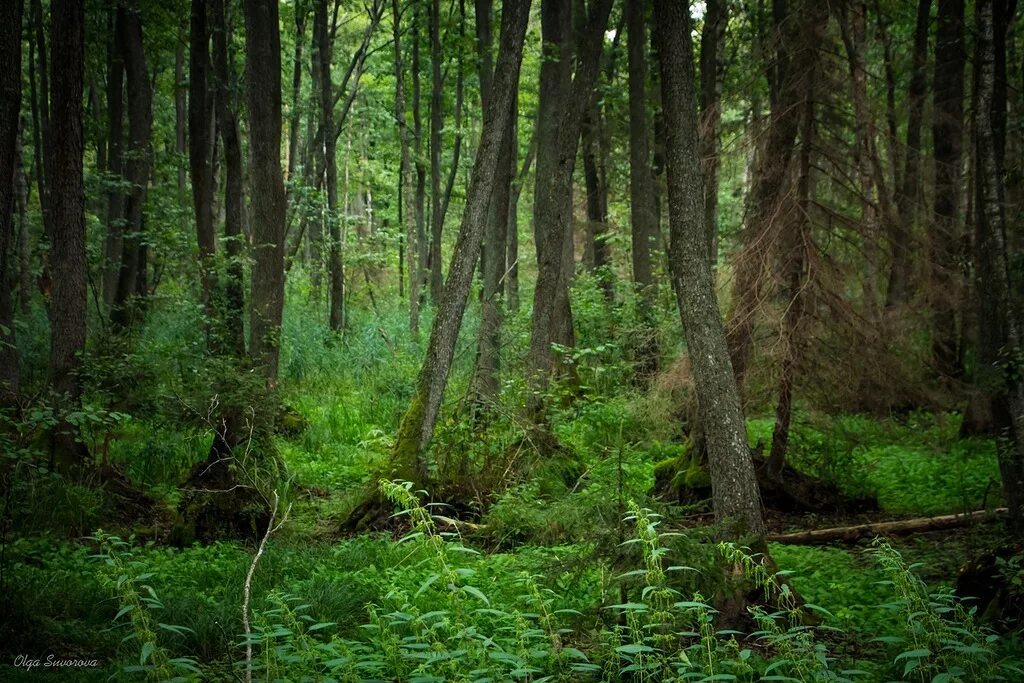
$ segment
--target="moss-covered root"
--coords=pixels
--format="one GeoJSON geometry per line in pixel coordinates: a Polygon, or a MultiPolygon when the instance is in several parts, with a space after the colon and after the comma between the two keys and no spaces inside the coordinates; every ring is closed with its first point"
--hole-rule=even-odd
{"type": "Polygon", "coordinates": [[[682,504],[691,503],[709,498],[711,494],[711,482],[706,460],[701,457],[701,449],[692,438],[684,444],[679,455],[665,459],[655,465],[654,472],[655,480],[654,493],[668,500],[674,500],[682,504]]]}

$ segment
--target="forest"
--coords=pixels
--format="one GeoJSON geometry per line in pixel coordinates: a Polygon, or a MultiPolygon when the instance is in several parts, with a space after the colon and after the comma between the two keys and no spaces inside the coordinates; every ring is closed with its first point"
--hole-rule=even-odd
{"type": "Polygon", "coordinates": [[[0,0],[0,681],[668,682],[761,681],[968,683],[1024,680],[1024,12],[1009,0],[0,0]]]}

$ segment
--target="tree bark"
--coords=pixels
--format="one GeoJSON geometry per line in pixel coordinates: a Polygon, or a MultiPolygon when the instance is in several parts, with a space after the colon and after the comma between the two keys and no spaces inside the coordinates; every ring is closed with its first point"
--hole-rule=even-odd
{"type": "Polygon", "coordinates": [[[115,22],[117,32],[121,37],[120,42],[125,70],[128,107],[128,147],[126,156],[125,175],[130,188],[125,206],[125,228],[116,293],[112,304],[111,319],[116,330],[130,328],[133,316],[133,304],[131,300],[136,291],[136,283],[145,266],[142,262],[145,200],[151,165],[152,96],[143,43],[143,29],[137,9],[119,5],[115,22]]]}
{"type": "Polygon", "coordinates": [[[430,222],[431,234],[429,252],[429,289],[432,302],[436,305],[440,302],[443,287],[442,254],[443,214],[442,203],[440,154],[443,119],[441,46],[440,39],[440,0],[429,0],[428,29],[430,46],[431,84],[429,135],[431,196],[431,218],[430,222]]]}
{"type": "Polygon", "coordinates": [[[701,33],[700,62],[700,120],[699,139],[704,185],[705,224],[708,235],[709,258],[713,269],[718,265],[718,199],[721,144],[721,102],[725,68],[724,52],[726,31],[728,23],[728,9],[726,0],[708,0],[701,33]]]}
{"type": "Polygon", "coordinates": [[[230,34],[224,0],[212,0],[211,7],[213,50],[213,67],[215,83],[215,105],[218,129],[224,153],[224,222],[225,252],[228,260],[224,287],[222,332],[226,349],[238,357],[245,356],[244,324],[244,278],[242,256],[244,242],[243,227],[244,205],[244,172],[241,145],[235,99],[232,93],[235,83],[234,66],[229,62],[228,43],[230,34]]]}
{"type": "Polygon", "coordinates": [[[0,407],[13,403],[20,391],[20,378],[13,320],[15,310],[14,245],[17,239],[15,232],[16,199],[15,192],[19,169],[18,141],[20,125],[22,45],[21,39],[23,0],[12,0],[0,7],[0,26],[5,27],[0,33],[0,407]]]}
{"type": "Polygon", "coordinates": [[[935,165],[934,210],[930,249],[931,271],[931,301],[933,313],[933,337],[932,352],[935,369],[942,376],[958,376],[960,372],[956,310],[959,304],[959,268],[957,261],[961,230],[961,170],[963,146],[964,86],[965,55],[964,50],[964,0],[938,0],[938,12],[933,103],[933,142],[935,165]]]}
{"type": "MultiPolygon", "coordinates": [[[[477,340],[477,350],[473,379],[473,398],[480,409],[495,401],[499,393],[500,345],[503,307],[503,280],[506,270],[507,233],[509,226],[510,196],[514,162],[513,157],[515,122],[517,114],[517,98],[513,97],[509,114],[510,121],[503,131],[493,190],[488,205],[487,222],[483,239],[481,266],[483,284],[481,307],[481,319],[477,340]]],[[[485,111],[491,96],[490,87],[493,81],[492,33],[491,28],[492,0],[477,0],[475,8],[479,74],[481,86],[481,110],[485,111]]]]}
{"type": "MultiPolygon", "coordinates": [[[[518,312],[520,303],[519,288],[518,204],[521,193],[536,155],[536,129],[532,131],[523,164],[514,178],[510,189],[508,214],[509,219],[507,230],[507,249],[505,262],[506,272],[505,280],[507,305],[510,312],[518,312]]],[[[512,133],[513,143],[513,163],[517,161],[518,151],[518,121],[512,133]]]]}
{"type": "Polygon", "coordinates": [[[404,56],[402,51],[401,10],[400,0],[392,0],[392,29],[395,71],[395,114],[400,140],[400,178],[402,225],[405,242],[405,260],[408,270],[409,331],[415,337],[419,332],[419,288],[417,284],[420,280],[418,254],[416,204],[411,153],[412,133],[408,124],[406,110],[404,56]]]}
{"type": "Polygon", "coordinates": [[[52,434],[51,449],[58,472],[72,473],[79,469],[89,456],[85,446],[77,441],[78,429],[66,420],[66,414],[79,406],[81,387],[77,372],[86,341],[87,277],[84,202],[82,105],[84,60],[84,36],[85,14],[83,0],[54,0],[51,4],[51,40],[52,44],[48,125],[44,136],[48,202],[49,271],[53,275],[48,312],[51,324],[50,381],[61,417],[52,434]]]}
{"type": "Polygon", "coordinates": [[[341,331],[345,324],[345,308],[344,304],[345,290],[344,269],[342,260],[341,229],[338,202],[338,176],[334,108],[334,95],[331,77],[332,47],[328,26],[328,13],[327,0],[317,0],[314,9],[314,37],[319,81],[318,85],[321,122],[321,129],[323,134],[322,163],[327,201],[327,218],[330,241],[329,250],[329,322],[331,330],[341,331]]]}
{"type": "Polygon", "coordinates": [[[1005,196],[1002,166],[1006,131],[998,128],[1005,123],[1005,99],[1001,103],[997,83],[1000,59],[997,50],[1005,50],[1005,44],[996,45],[993,4],[1002,0],[979,0],[976,4],[976,54],[977,76],[975,126],[977,215],[975,222],[975,253],[979,298],[979,354],[977,381],[990,398],[997,439],[997,451],[1004,493],[1011,521],[1016,531],[1024,531],[1024,382],[1021,378],[1021,359],[1024,352],[1023,321],[1020,309],[1020,285],[1014,278],[1005,210],[1005,196]]]}
{"type": "Polygon", "coordinates": [[[402,420],[392,458],[391,476],[421,483],[429,481],[429,468],[424,456],[432,437],[448,377],[463,316],[468,300],[474,271],[479,255],[488,208],[496,179],[503,140],[511,119],[512,103],[517,87],[525,33],[529,14],[530,0],[507,0],[503,7],[500,46],[488,105],[485,109],[482,133],[473,168],[464,212],[447,279],[433,324],[425,358],[410,406],[402,420]]]}
{"type": "Polygon", "coordinates": [[[543,0],[541,9],[543,52],[536,133],[538,149],[533,212],[538,271],[534,297],[533,320],[530,347],[527,359],[528,376],[535,389],[535,398],[528,410],[536,416],[541,412],[543,402],[539,398],[556,367],[552,344],[570,347],[575,344],[569,295],[569,286],[574,267],[572,232],[572,181],[584,112],[591,100],[597,80],[600,55],[611,6],[610,0],[598,0],[591,5],[576,58],[576,75],[572,73],[573,49],[572,0],[543,0]]]}
{"type": "Polygon", "coordinates": [[[250,292],[250,352],[255,364],[264,371],[269,389],[276,388],[284,292],[284,274],[283,243],[286,206],[281,161],[281,56],[277,0],[244,0],[246,35],[246,99],[249,118],[249,135],[253,253],[253,262],[250,292]]]}
{"type": "Polygon", "coordinates": [[[906,302],[910,295],[910,286],[913,228],[916,221],[920,189],[921,131],[927,84],[928,31],[930,22],[931,0],[918,0],[914,39],[911,79],[908,92],[908,111],[903,170],[897,192],[897,210],[899,218],[890,232],[891,261],[886,306],[890,308],[906,302]]]}
{"type": "Polygon", "coordinates": [[[712,272],[708,257],[698,143],[693,60],[688,7],[670,0],[654,0],[655,38],[660,66],[662,99],[666,133],[666,161],[670,230],[669,261],[693,370],[708,452],[715,516],[728,538],[750,533],[763,537],[765,530],[758,486],[749,448],[736,380],[730,365],[724,327],[716,298],[712,272]]]}
{"type": "Polygon", "coordinates": [[[301,88],[303,69],[303,48],[307,7],[302,3],[297,3],[295,10],[295,44],[293,56],[293,63],[291,87],[292,103],[289,121],[289,135],[287,169],[286,180],[290,183],[294,181],[298,158],[298,149],[301,108],[299,104],[301,97],[301,88]]]}
{"type": "Polygon", "coordinates": [[[864,524],[771,535],[766,538],[772,542],[799,545],[822,545],[835,542],[854,543],[868,536],[891,536],[951,529],[999,517],[1007,513],[1007,508],[998,508],[992,511],[981,510],[963,514],[957,514],[864,524]]]}
{"type": "MultiPolygon", "coordinates": [[[[104,247],[103,280],[103,302],[109,307],[113,306],[117,292],[123,246],[125,197],[121,184],[124,180],[124,156],[123,152],[124,136],[124,61],[121,31],[117,30],[116,18],[112,23],[114,30],[108,44],[107,75],[107,162],[108,180],[111,184],[107,193],[106,218],[106,233],[104,247]]],[[[119,13],[115,8],[113,15],[119,13]]]]}
{"type": "Polygon", "coordinates": [[[216,245],[213,211],[214,187],[211,130],[210,124],[213,106],[213,101],[208,83],[210,67],[207,0],[192,0],[191,14],[188,122],[189,161],[198,248],[202,299],[208,327],[216,322],[215,298],[218,287],[214,260],[216,245]]]}
{"type": "MultiPolygon", "coordinates": [[[[415,189],[415,210],[417,257],[417,279],[413,286],[419,307],[423,302],[424,290],[430,269],[429,258],[430,245],[427,237],[426,214],[426,167],[423,152],[423,126],[421,100],[421,71],[420,48],[422,33],[420,26],[421,18],[420,10],[421,2],[413,3],[411,68],[412,74],[412,98],[414,151],[416,184],[415,189]]],[[[418,321],[417,330],[414,336],[418,336],[418,321]]]]}

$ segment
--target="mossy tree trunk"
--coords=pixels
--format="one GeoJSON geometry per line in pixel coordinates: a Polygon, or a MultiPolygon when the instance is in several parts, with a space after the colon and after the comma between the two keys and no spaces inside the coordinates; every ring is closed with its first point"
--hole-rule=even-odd
{"type": "MultiPolygon", "coordinates": [[[[485,108],[483,127],[469,186],[465,208],[449,271],[432,327],[425,358],[418,377],[415,392],[401,423],[389,466],[387,477],[412,481],[419,485],[428,485],[429,478],[426,452],[432,437],[448,377],[479,254],[491,196],[497,173],[503,138],[511,120],[512,103],[517,87],[530,0],[509,0],[503,7],[500,47],[490,97],[485,108]]],[[[368,513],[364,504],[354,512],[350,521],[358,524],[368,513]]],[[[374,493],[370,507],[378,507],[384,502],[374,493]]]]}
{"type": "Polygon", "coordinates": [[[724,326],[716,298],[704,224],[703,191],[698,151],[697,116],[694,92],[694,71],[690,21],[687,7],[670,0],[655,0],[655,40],[660,66],[662,100],[666,134],[666,160],[670,226],[669,263],[688,346],[707,447],[716,520],[725,525],[724,533],[734,538],[745,532],[763,537],[765,530],[758,487],[750,452],[736,382],[729,359],[724,326]]]}

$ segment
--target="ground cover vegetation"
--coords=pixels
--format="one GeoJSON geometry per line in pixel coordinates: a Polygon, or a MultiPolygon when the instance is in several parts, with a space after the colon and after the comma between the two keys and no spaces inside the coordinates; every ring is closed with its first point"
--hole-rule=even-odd
{"type": "Polygon", "coordinates": [[[1024,681],[1024,256],[1024,80],[1020,9],[1014,0],[766,0],[502,0],[8,0],[0,5],[0,679],[15,681],[876,681],[1024,681]]]}

